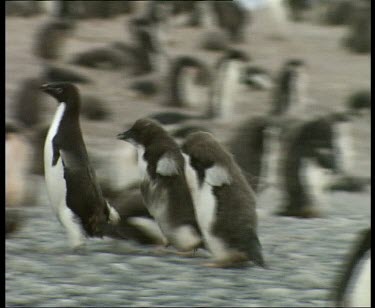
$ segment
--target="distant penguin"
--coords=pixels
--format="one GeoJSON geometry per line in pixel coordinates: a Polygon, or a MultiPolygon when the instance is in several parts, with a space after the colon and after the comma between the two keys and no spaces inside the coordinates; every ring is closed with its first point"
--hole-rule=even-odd
{"type": "Polygon", "coordinates": [[[158,94],[160,91],[160,86],[161,88],[160,82],[150,79],[144,79],[140,80],[136,80],[131,83],[129,87],[132,90],[143,95],[148,96],[152,96],[158,94]]]}
{"type": "Polygon", "coordinates": [[[287,216],[293,216],[303,218],[312,218],[322,216],[320,209],[328,204],[324,197],[326,194],[324,190],[332,175],[337,173],[337,158],[334,141],[333,123],[329,117],[319,117],[314,119],[292,121],[283,129],[281,137],[281,149],[279,165],[279,173],[283,198],[283,205],[281,210],[277,212],[278,215],[287,216]]]}
{"type": "Polygon", "coordinates": [[[90,120],[99,121],[101,121],[109,119],[111,115],[111,113],[107,106],[109,105],[99,97],[98,96],[88,95],[82,95],[82,99],[81,100],[82,102],[81,115],[90,120]]]}
{"type": "Polygon", "coordinates": [[[10,108],[14,118],[21,123],[26,127],[30,128],[40,123],[42,110],[42,106],[43,96],[39,89],[39,86],[42,82],[40,78],[27,78],[22,81],[17,92],[16,93],[13,104],[10,108]]]}
{"type": "Polygon", "coordinates": [[[365,89],[361,89],[354,92],[350,95],[346,101],[346,107],[348,111],[349,112],[355,115],[361,115],[361,113],[369,112],[371,109],[371,94],[370,90],[365,89]]]}
{"type": "Polygon", "coordinates": [[[64,44],[66,40],[72,31],[74,27],[72,21],[66,20],[55,19],[46,23],[39,29],[35,39],[34,50],[34,54],[38,57],[49,60],[54,60],[62,56],[64,48],[64,44]]]}
{"type": "MultiPolygon", "coordinates": [[[[205,111],[199,115],[192,115],[180,112],[162,112],[150,115],[149,117],[154,119],[165,125],[179,124],[188,120],[205,120],[214,119],[225,120],[230,119],[233,113],[233,107],[235,103],[234,98],[237,92],[237,88],[240,84],[243,65],[249,58],[245,53],[239,50],[230,50],[221,57],[218,61],[209,86],[208,101],[199,101],[199,105],[205,106],[205,111]]],[[[191,92],[191,88],[185,88],[185,92],[191,92]]],[[[205,79],[205,73],[199,77],[205,79]]]]}
{"type": "Polygon", "coordinates": [[[306,104],[307,86],[308,78],[305,64],[302,60],[296,59],[286,61],[280,72],[276,82],[275,89],[272,95],[272,104],[271,115],[283,115],[293,113],[303,109],[306,104]]]}
{"type": "Polygon", "coordinates": [[[31,183],[28,184],[28,177],[31,167],[30,154],[31,156],[31,147],[25,133],[26,129],[20,125],[14,122],[7,122],[5,129],[5,180],[5,203],[6,207],[16,207],[24,205],[27,195],[28,189],[31,185],[31,183]]]}
{"type": "Polygon", "coordinates": [[[199,39],[200,43],[200,47],[204,50],[211,51],[215,52],[228,50],[231,44],[227,34],[215,29],[212,30],[206,31],[202,33],[199,39]]]}
{"type": "Polygon", "coordinates": [[[359,234],[354,243],[350,252],[345,259],[344,266],[341,273],[334,282],[334,286],[333,299],[335,307],[371,307],[371,232],[371,228],[364,230],[359,234]]]}
{"type": "Polygon", "coordinates": [[[43,79],[47,82],[66,82],[77,83],[86,84],[92,82],[89,78],[74,71],[69,69],[51,65],[46,65],[44,69],[43,75],[43,79]]]}
{"type": "Polygon", "coordinates": [[[71,60],[70,59],[70,64],[80,65],[81,66],[99,69],[112,70],[118,70],[122,68],[126,65],[127,61],[126,57],[122,52],[117,49],[109,47],[101,47],[81,52],[73,56],[71,60]]]}
{"type": "Polygon", "coordinates": [[[268,71],[262,68],[263,67],[255,66],[252,65],[245,68],[243,75],[241,79],[244,84],[248,85],[251,89],[260,90],[267,90],[273,87],[273,81],[268,71]]]}
{"type": "Polygon", "coordinates": [[[342,40],[343,45],[351,51],[362,54],[371,52],[371,30],[372,26],[371,21],[371,1],[356,1],[355,5],[356,5],[352,11],[354,11],[351,22],[349,26],[348,32],[342,40]]]}
{"type": "Polygon", "coordinates": [[[251,261],[260,266],[265,267],[260,242],[257,235],[256,199],[253,191],[246,181],[240,169],[235,162],[231,154],[220,145],[209,132],[197,132],[188,136],[182,147],[183,152],[188,156],[187,161],[191,170],[187,171],[190,188],[192,192],[197,220],[202,232],[206,245],[213,255],[214,263],[208,265],[216,267],[228,267],[238,265],[244,262],[251,261]]]}
{"type": "Polygon", "coordinates": [[[191,115],[186,113],[178,112],[160,112],[162,113],[157,113],[151,114],[147,117],[154,120],[158,122],[162,125],[164,126],[169,125],[177,125],[189,120],[193,120],[208,119],[208,117],[204,115],[191,115]]]}
{"type": "Polygon", "coordinates": [[[190,56],[179,56],[172,63],[169,74],[169,91],[170,97],[168,100],[168,105],[172,106],[181,107],[201,108],[205,109],[205,104],[201,102],[208,100],[208,90],[211,79],[210,72],[204,63],[190,56]]]}
{"type": "Polygon", "coordinates": [[[72,246],[76,248],[84,244],[84,237],[103,237],[103,228],[109,223],[116,223],[120,219],[118,214],[103,197],[102,192],[96,180],[95,172],[91,167],[82,135],[79,121],[80,103],[80,96],[77,88],[69,83],[49,83],[41,86],[41,90],[55,98],[58,102],[58,107],[46,138],[44,151],[45,177],[48,195],[52,206],[60,222],[65,228],[72,246]]]}
{"type": "Polygon", "coordinates": [[[244,33],[248,24],[249,24],[251,16],[250,11],[245,8],[237,1],[212,1],[213,8],[216,14],[218,22],[219,27],[228,33],[230,38],[233,43],[239,43],[244,41],[245,37],[244,33]]]}
{"type": "Polygon", "coordinates": [[[354,163],[356,159],[356,149],[354,144],[355,128],[355,121],[363,116],[367,112],[368,114],[371,107],[371,95],[369,90],[361,90],[355,92],[349,96],[346,102],[346,110],[343,112],[339,112],[332,114],[335,122],[334,128],[335,138],[335,143],[337,148],[339,176],[329,187],[332,190],[340,190],[354,192],[361,192],[371,183],[371,179],[362,178],[358,176],[354,176],[353,173],[355,169],[354,163]]]}
{"type": "Polygon", "coordinates": [[[302,21],[304,18],[304,13],[312,7],[312,2],[314,1],[308,0],[290,0],[286,1],[286,3],[289,8],[290,12],[291,18],[294,21],[302,21]]]}
{"type": "Polygon", "coordinates": [[[40,1],[8,1],[6,2],[5,3],[5,15],[8,16],[15,16],[30,17],[41,14],[42,13],[42,9],[40,5],[40,1]]]}
{"type": "Polygon", "coordinates": [[[208,129],[202,126],[192,125],[183,125],[175,129],[170,132],[171,135],[180,146],[181,146],[188,136],[193,133],[198,132],[210,132],[208,129]]]}
{"type": "Polygon", "coordinates": [[[214,118],[218,118],[222,120],[227,120],[232,118],[234,106],[235,105],[234,98],[237,93],[241,80],[241,76],[245,65],[251,58],[245,53],[239,50],[234,49],[226,52],[219,60],[216,65],[216,72],[215,70],[216,77],[211,88],[211,92],[208,110],[208,113],[214,118]]]}
{"type": "Polygon", "coordinates": [[[162,45],[161,39],[158,34],[152,26],[152,23],[146,19],[140,18],[133,18],[126,24],[127,30],[131,35],[131,43],[119,42],[114,42],[111,44],[111,48],[121,51],[131,69],[131,74],[139,76],[154,72],[163,72],[164,68],[169,62],[168,57],[162,45]]]}
{"type": "Polygon", "coordinates": [[[22,214],[22,210],[17,208],[12,208],[6,207],[5,210],[5,233],[7,239],[11,234],[12,234],[18,231],[21,227],[25,219],[22,214]]]}
{"type": "Polygon", "coordinates": [[[169,244],[173,245],[178,251],[185,252],[191,251],[198,248],[202,243],[200,231],[195,218],[193,202],[187,182],[185,174],[185,163],[184,158],[177,144],[156,121],[145,118],[136,121],[130,130],[118,134],[117,138],[131,143],[137,148],[138,156],[138,164],[142,180],[141,188],[143,199],[148,210],[158,224],[169,244]]]}
{"type": "Polygon", "coordinates": [[[234,156],[234,159],[241,168],[248,182],[254,191],[257,192],[263,181],[268,179],[262,179],[262,165],[264,169],[263,159],[268,155],[265,142],[265,133],[270,123],[269,119],[263,115],[258,117],[253,117],[245,121],[239,125],[229,143],[229,147],[234,156]]]}

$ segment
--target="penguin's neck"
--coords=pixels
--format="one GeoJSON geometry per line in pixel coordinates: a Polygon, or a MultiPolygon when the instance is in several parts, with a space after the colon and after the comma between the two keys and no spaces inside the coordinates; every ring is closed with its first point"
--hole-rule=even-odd
{"type": "Polygon", "coordinates": [[[60,102],[56,111],[50,127],[48,133],[47,138],[51,139],[52,140],[57,134],[60,126],[64,117],[66,109],[66,103],[62,102],[60,102]]]}
{"type": "Polygon", "coordinates": [[[240,61],[225,61],[218,67],[217,77],[214,81],[211,98],[211,101],[209,105],[210,108],[209,113],[215,117],[223,120],[230,119],[233,114],[234,100],[235,96],[237,93],[240,75],[240,61]]]}
{"type": "Polygon", "coordinates": [[[298,70],[294,72],[293,72],[290,80],[288,81],[291,83],[289,89],[290,92],[288,96],[289,98],[289,113],[293,114],[303,109],[303,108],[306,104],[306,98],[307,92],[306,94],[307,84],[307,76],[305,72],[303,71],[298,70]]]}

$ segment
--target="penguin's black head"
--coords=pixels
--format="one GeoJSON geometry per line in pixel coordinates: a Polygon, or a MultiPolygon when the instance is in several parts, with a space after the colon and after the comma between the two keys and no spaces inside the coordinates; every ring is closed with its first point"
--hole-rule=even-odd
{"type": "Polygon", "coordinates": [[[291,59],[286,61],[285,65],[291,67],[301,67],[306,65],[304,61],[300,59],[291,59]]]}
{"type": "Polygon", "coordinates": [[[199,131],[190,134],[187,136],[185,141],[181,148],[184,153],[190,156],[190,160],[192,167],[198,171],[203,171],[211,167],[215,164],[218,164],[222,166],[229,166],[231,163],[231,156],[219,143],[210,132],[199,131]]]}
{"type": "Polygon", "coordinates": [[[348,98],[346,102],[346,106],[348,110],[349,113],[353,116],[360,116],[367,112],[371,111],[371,92],[368,90],[363,89],[365,90],[359,90],[351,94],[348,98]]]}
{"type": "Polygon", "coordinates": [[[148,118],[141,118],[143,119],[138,119],[130,129],[124,132],[117,135],[117,139],[126,141],[136,146],[140,145],[143,146],[147,146],[153,142],[157,137],[167,136],[167,134],[163,128],[155,121],[148,118]]]}
{"type": "Polygon", "coordinates": [[[69,105],[75,104],[75,105],[79,103],[79,96],[77,87],[70,83],[66,82],[54,82],[50,83],[46,83],[39,87],[44,92],[55,98],[59,103],[63,102],[69,105]]]}
{"type": "Polygon", "coordinates": [[[251,60],[251,57],[243,51],[235,49],[231,49],[227,51],[225,56],[224,58],[228,60],[236,60],[240,61],[247,62],[251,60]]]}

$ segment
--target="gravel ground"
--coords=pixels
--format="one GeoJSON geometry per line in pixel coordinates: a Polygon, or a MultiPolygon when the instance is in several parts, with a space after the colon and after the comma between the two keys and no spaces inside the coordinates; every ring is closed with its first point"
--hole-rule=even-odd
{"type": "MultiPolygon", "coordinates": [[[[269,269],[250,267],[243,269],[211,269],[200,265],[207,260],[207,254],[200,250],[195,258],[185,258],[174,255],[156,255],[152,249],[123,241],[90,239],[84,252],[73,253],[69,250],[63,230],[49,207],[42,185],[38,204],[22,209],[25,220],[19,231],[6,239],[6,306],[13,306],[195,306],[248,306],[320,307],[330,305],[327,299],[335,278],[340,271],[342,260],[358,231],[370,226],[370,192],[356,193],[333,193],[328,196],[330,207],[323,209],[326,218],[307,220],[273,216],[280,202],[280,193],[272,188],[267,190],[258,197],[259,235],[269,269]]],[[[252,23],[248,42],[239,46],[251,54],[255,63],[263,66],[272,73],[276,73],[285,59],[291,57],[303,57],[308,62],[310,74],[309,94],[319,107],[330,109],[338,107],[352,91],[370,85],[370,56],[351,54],[340,47],[339,40],[346,31],[343,27],[325,27],[310,23],[295,24],[291,29],[293,39],[285,41],[271,39],[272,23],[260,13],[252,23]]],[[[94,80],[95,84],[80,86],[82,92],[105,97],[113,113],[112,121],[100,122],[82,121],[83,134],[89,149],[110,148],[118,142],[114,137],[128,122],[155,111],[167,110],[152,99],[134,98],[127,89],[130,80],[125,73],[78,68],[94,80]]],[[[47,20],[47,16],[28,18],[6,17],[6,115],[10,112],[14,95],[20,82],[27,77],[35,77],[40,71],[40,61],[32,53],[33,39],[38,27],[47,20]]],[[[122,26],[127,17],[119,17],[112,20],[90,20],[82,21],[73,37],[68,40],[64,56],[57,64],[66,63],[72,54],[90,48],[104,45],[115,40],[127,39],[122,26]]],[[[217,125],[213,123],[208,127],[223,141],[232,133],[239,120],[262,113],[269,108],[269,93],[244,89],[238,96],[236,114],[230,123],[217,125]]],[[[176,27],[170,32],[170,54],[195,54],[212,65],[220,55],[197,49],[201,30],[176,27]]],[[[355,175],[370,176],[370,117],[358,122],[356,143],[357,157],[355,175]]],[[[50,122],[55,102],[46,107],[45,119],[50,122]]]]}
{"type": "Polygon", "coordinates": [[[19,232],[6,240],[6,302],[7,306],[133,306],[223,306],[272,307],[276,306],[289,307],[321,307],[331,305],[327,300],[335,278],[339,272],[343,257],[353,241],[357,232],[370,224],[370,196],[368,192],[359,194],[337,193],[330,195],[331,207],[325,209],[326,217],[321,219],[302,220],[291,218],[272,216],[279,195],[278,191],[270,189],[259,198],[259,234],[265,258],[270,268],[266,270],[258,267],[251,267],[239,269],[213,269],[202,266],[209,256],[204,250],[198,252],[195,258],[186,258],[174,255],[156,255],[152,247],[145,247],[133,243],[108,239],[90,239],[84,251],[73,253],[68,249],[65,234],[48,205],[24,209],[25,223],[19,232]]]}

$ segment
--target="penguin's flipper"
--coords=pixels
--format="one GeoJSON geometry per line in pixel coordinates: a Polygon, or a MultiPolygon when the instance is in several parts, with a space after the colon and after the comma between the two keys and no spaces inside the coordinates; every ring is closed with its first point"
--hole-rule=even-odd
{"type": "Polygon", "coordinates": [[[52,162],[52,166],[55,166],[56,165],[58,160],[59,160],[60,156],[59,148],[57,139],[55,138],[57,137],[55,137],[52,142],[53,154],[52,162]]]}

